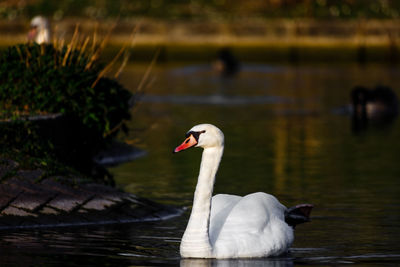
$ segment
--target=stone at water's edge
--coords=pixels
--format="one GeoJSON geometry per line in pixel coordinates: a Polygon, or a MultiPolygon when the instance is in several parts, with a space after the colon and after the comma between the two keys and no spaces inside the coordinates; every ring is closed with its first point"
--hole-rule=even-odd
{"type": "MultiPolygon", "coordinates": [[[[41,170],[25,171],[18,170],[13,176],[0,183],[0,230],[10,229],[64,226],[122,223],[159,220],[166,219],[182,214],[183,209],[159,204],[101,184],[87,183],[75,185],[60,177],[52,177],[39,181],[42,174],[41,170]]],[[[11,160],[2,160],[0,166],[0,175],[2,176],[19,165],[11,160]]]]}
{"type": "Polygon", "coordinates": [[[146,155],[146,151],[140,149],[130,145],[122,142],[113,141],[109,148],[98,153],[93,159],[97,164],[108,166],[117,165],[126,162],[128,162],[146,155]]]}

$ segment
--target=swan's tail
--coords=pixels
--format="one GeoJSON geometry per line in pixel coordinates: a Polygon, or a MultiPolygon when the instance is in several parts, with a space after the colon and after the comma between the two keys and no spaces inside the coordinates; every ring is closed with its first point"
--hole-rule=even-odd
{"type": "Polygon", "coordinates": [[[294,228],[298,224],[304,223],[310,221],[310,214],[313,207],[313,205],[309,204],[300,204],[295,206],[288,209],[287,210],[285,214],[285,219],[286,223],[294,228]]]}

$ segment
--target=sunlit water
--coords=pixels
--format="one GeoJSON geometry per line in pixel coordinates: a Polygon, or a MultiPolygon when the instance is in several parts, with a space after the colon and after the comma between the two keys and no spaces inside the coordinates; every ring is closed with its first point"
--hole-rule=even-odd
{"type": "MultiPolygon", "coordinates": [[[[1,232],[0,247],[1,265],[29,266],[79,265],[84,266],[160,266],[281,266],[308,265],[317,266],[355,264],[362,266],[398,266],[400,262],[400,122],[396,121],[387,127],[371,127],[365,131],[354,133],[345,106],[348,102],[351,88],[356,85],[374,86],[381,83],[390,86],[400,95],[400,70],[394,67],[375,65],[360,66],[356,65],[318,65],[296,66],[245,65],[238,76],[230,79],[221,78],[210,71],[208,65],[187,66],[163,66],[153,69],[153,80],[133,112],[130,135],[121,138],[149,152],[145,157],[110,169],[120,187],[127,191],[167,204],[190,208],[202,151],[194,149],[173,155],[171,150],[183,141],[186,131],[196,124],[206,122],[215,124],[225,132],[225,151],[215,186],[215,193],[226,193],[242,195],[258,191],[268,192],[278,197],[283,204],[290,206],[300,203],[313,203],[312,222],[296,227],[295,241],[289,253],[277,258],[239,260],[181,261],[179,255],[179,243],[187,222],[188,212],[183,216],[157,223],[140,223],[110,226],[31,230],[12,232],[1,232]]],[[[147,66],[129,66],[121,78],[126,87],[135,90],[147,66]]]]}

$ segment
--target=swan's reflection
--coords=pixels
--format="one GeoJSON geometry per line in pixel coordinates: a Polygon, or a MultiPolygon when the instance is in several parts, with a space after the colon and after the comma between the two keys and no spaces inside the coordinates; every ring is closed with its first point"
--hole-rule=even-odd
{"type": "Polygon", "coordinates": [[[258,258],[256,259],[226,259],[222,260],[214,259],[183,259],[179,262],[181,267],[221,267],[245,267],[249,266],[254,267],[289,267],[294,266],[292,258],[258,258]]]}

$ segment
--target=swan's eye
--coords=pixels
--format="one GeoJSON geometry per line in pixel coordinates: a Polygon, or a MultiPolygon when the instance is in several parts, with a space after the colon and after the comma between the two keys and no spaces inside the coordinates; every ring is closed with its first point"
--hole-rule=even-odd
{"type": "Polygon", "coordinates": [[[186,138],[191,137],[189,136],[193,136],[194,137],[196,141],[198,141],[200,134],[207,132],[204,130],[200,131],[191,131],[186,134],[186,138]]]}

